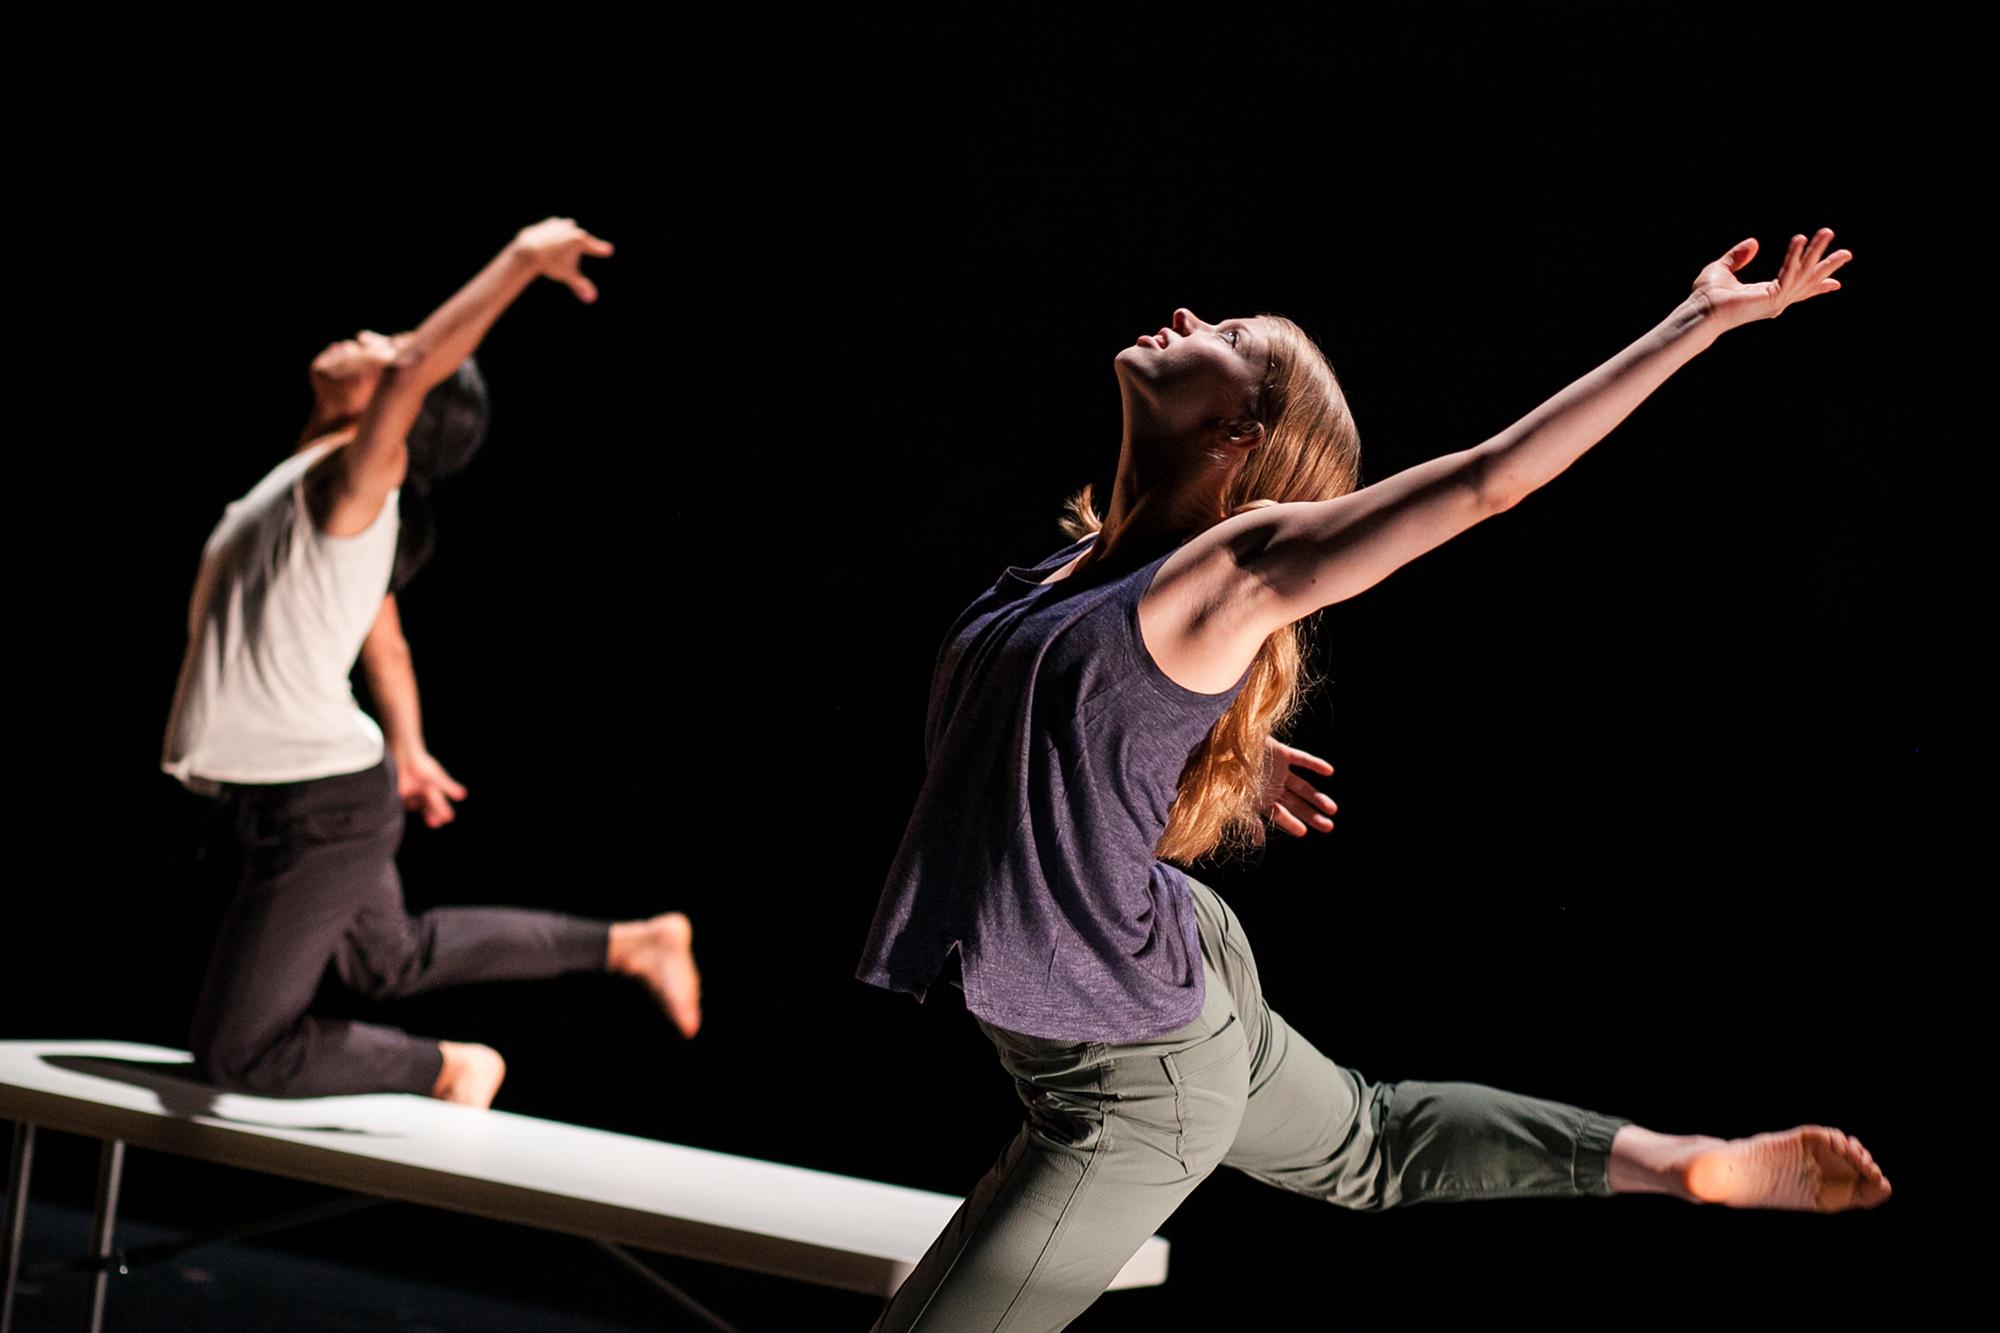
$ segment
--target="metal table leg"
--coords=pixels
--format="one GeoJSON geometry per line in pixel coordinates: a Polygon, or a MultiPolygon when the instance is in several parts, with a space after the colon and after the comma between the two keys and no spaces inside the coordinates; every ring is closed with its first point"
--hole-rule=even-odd
{"type": "Polygon", "coordinates": [[[17,1281],[32,1166],[35,1126],[24,1121],[15,1124],[9,1164],[4,1232],[4,1292],[0,1294],[0,1333],[9,1333],[17,1281]]]}
{"type": "Polygon", "coordinates": [[[91,1294],[86,1327],[89,1333],[100,1333],[106,1301],[117,1205],[125,1146],[122,1140],[107,1139],[101,1152],[94,1222],[92,1256],[95,1266],[91,1281],[91,1294]]]}
{"type": "Polygon", "coordinates": [[[738,1333],[735,1328],[639,1260],[623,1247],[609,1241],[593,1240],[595,1244],[626,1266],[629,1270],[661,1291],[707,1327],[719,1333],[738,1333]]]}

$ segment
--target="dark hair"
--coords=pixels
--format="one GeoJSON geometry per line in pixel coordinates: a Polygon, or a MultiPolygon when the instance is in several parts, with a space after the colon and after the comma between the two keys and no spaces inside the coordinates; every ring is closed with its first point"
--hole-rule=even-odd
{"type": "Polygon", "coordinates": [[[491,410],[486,385],[474,359],[469,356],[453,374],[428,392],[421,409],[407,436],[408,467],[400,495],[400,528],[390,590],[400,592],[428,560],[435,546],[435,521],[429,490],[435,482],[463,470],[477,451],[486,434],[491,410]]]}

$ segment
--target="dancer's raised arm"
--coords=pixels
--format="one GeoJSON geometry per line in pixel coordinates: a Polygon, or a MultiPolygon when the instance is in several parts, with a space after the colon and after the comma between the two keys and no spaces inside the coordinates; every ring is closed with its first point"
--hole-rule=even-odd
{"type": "Polygon", "coordinates": [[[596,300],[596,286],[578,270],[581,256],[609,257],[613,247],[566,218],[551,218],[524,229],[475,276],[402,341],[394,358],[383,370],[350,444],[334,452],[325,463],[326,475],[314,488],[314,518],[321,531],[335,536],[357,534],[373,522],[389,492],[402,483],[407,463],[406,438],[427,394],[474,352],[498,316],[539,276],[564,282],[586,303],[596,300]]]}
{"type": "Polygon", "coordinates": [[[1656,327],[1497,435],[1475,447],[1426,462],[1336,500],[1270,505],[1217,525],[1212,534],[1230,547],[1258,605],[1251,615],[1261,635],[1363,591],[1408,562],[1518,501],[1556,476],[1612,430],[1671,375],[1731,327],[1775,316],[1792,303],[1840,288],[1831,275],[1853,256],[1845,250],[1824,254],[1833,232],[1823,227],[1812,239],[1795,235],[1776,280],[1745,284],[1735,274],[1756,254],[1757,242],[1749,238],[1701,271],[1688,298],[1656,327]]]}

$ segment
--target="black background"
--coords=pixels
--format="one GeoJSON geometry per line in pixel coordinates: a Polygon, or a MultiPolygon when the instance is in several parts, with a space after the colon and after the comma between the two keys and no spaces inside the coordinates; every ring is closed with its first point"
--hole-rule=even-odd
{"type": "MultiPolygon", "coordinates": [[[[955,1000],[920,1006],[851,978],[876,896],[919,783],[927,674],[944,627],[1001,568],[1054,551],[1060,499],[1116,462],[1115,352],[1185,303],[1209,319],[1278,309],[1316,334],[1349,388],[1370,480],[1489,436],[1653,326],[1706,263],[1749,234],[1770,277],[1791,233],[1828,225],[1854,254],[1841,291],[1724,338],[1546,491],[1323,618],[1321,691],[1293,738],[1334,761],[1340,828],[1203,875],[1237,906],[1275,1006],[1330,1054],[1375,1078],[1468,1078],[1616,1112],[1665,1131],[1738,1134],[1817,1121],[1858,1133],[1898,1185],[1883,1210],[1831,1219],[1697,1211],[1659,1199],[1448,1206],[1356,1217],[1219,1173],[1162,1228],[1177,1247],[1166,1287],[1105,1297],[1077,1328],[1317,1327],[1345,1316],[1439,1325],[1519,1315],[1584,1326],[1667,1315],[1834,1319],[1933,1306],[1951,1269],[1940,1223],[1958,1195],[1975,948],[1971,739],[1985,731],[1969,640],[1989,609],[1982,556],[1991,426],[1972,414],[1992,345],[1973,319],[1987,280],[1964,38],[1920,16],[1832,29],[1792,11],[1714,29],[1691,17],[1613,28],[1586,10],[1299,19],[967,20],[948,25],[756,16],[702,31],[619,13],[514,8],[436,26],[379,14],[269,29],[164,26],[43,53],[64,76],[31,121],[18,293],[36,352],[18,389],[54,425],[13,432],[20,483],[15,921],[6,927],[0,1035],[182,1041],[217,903],[199,895],[182,842],[188,803],[155,768],[198,548],[221,508],[284,455],[305,415],[309,356],[359,327],[409,328],[526,222],[567,213],[618,245],[593,308],[544,283],[507,314],[482,349],[496,420],[478,464],[440,493],[440,553],[403,599],[434,751],[472,791],[451,828],[411,831],[402,862],[411,906],[492,901],[623,917],[681,906],[696,920],[708,1025],[684,1044],[635,987],[598,977],[450,992],[391,1011],[414,1031],[492,1042],[511,1062],[499,1108],[945,1191],[968,1190],[1019,1121],[1009,1084],[955,1000]]],[[[667,1316],[574,1243],[410,1209],[300,1232],[301,1248],[636,1320],[667,1316]]],[[[129,1173],[133,1215],[197,1223],[310,1192],[146,1154],[129,1173]]],[[[663,1265],[747,1328],[865,1326],[867,1300],[696,1265],[663,1265]]],[[[89,1157],[49,1141],[37,1196],[87,1198],[89,1157]]]]}

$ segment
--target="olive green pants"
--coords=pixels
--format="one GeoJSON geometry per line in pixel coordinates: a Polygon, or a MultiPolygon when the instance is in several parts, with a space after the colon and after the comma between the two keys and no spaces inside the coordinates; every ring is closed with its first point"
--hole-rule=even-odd
{"type": "Polygon", "coordinates": [[[1026,1122],[895,1295],[876,1325],[877,1333],[1060,1330],[1093,1302],[1142,1243],[1217,1166],[1233,1167],[1260,1181],[1352,1209],[1371,1210],[1435,1200],[1606,1195],[1610,1144],[1623,1119],[1467,1082],[1371,1082],[1329,1060],[1265,1005],[1250,948],[1233,913],[1213,890],[1191,879],[1206,971],[1206,1001],[1198,1019],[1174,1033],[1134,1043],[1065,1043],[1028,1037],[980,1022],[1028,1109],[1026,1122]]]}

